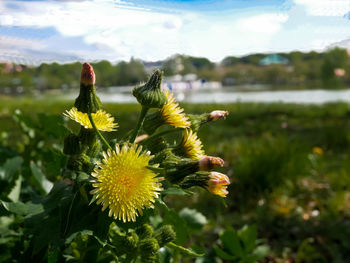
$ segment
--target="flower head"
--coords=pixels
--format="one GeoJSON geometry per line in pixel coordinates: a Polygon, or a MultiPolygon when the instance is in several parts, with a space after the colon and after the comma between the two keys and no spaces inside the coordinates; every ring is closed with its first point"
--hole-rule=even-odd
{"type": "MultiPolygon", "coordinates": [[[[98,130],[105,131],[115,131],[118,126],[118,124],[114,122],[114,117],[111,117],[111,115],[102,110],[98,110],[96,113],[92,113],[92,117],[96,126],[98,130]]],[[[87,113],[84,113],[77,110],[74,106],[71,110],[67,111],[64,115],[79,123],[84,127],[87,129],[92,129],[92,125],[91,124],[87,113]]]]}
{"type": "Polygon", "coordinates": [[[182,128],[187,128],[191,126],[191,123],[183,112],[184,110],[178,106],[178,103],[176,103],[174,95],[167,90],[166,90],[165,94],[167,98],[167,103],[163,106],[161,110],[161,114],[165,122],[166,123],[172,126],[182,128]]]}
{"type": "Polygon", "coordinates": [[[93,85],[95,82],[95,74],[92,66],[88,63],[84,63],[83,66],[83,68],[81,72],[81,83],[93,85]]]}
{"type": "Polygon", "coordinates": [[[210,121],[215,121],[223,118],[227,118],[226,117],[229,113],[228,111],[214,110],[216,111],[212,111],[209,115],[209,117],[208,117],[210,121]]]}
{"type": "Polygon", "coordinates": [[[213,194],[218,195],[222,197],[226,197],[227,193],[228,195],[227,187],[230,183],[229,178],[225,175],[221,173],[216,172],[212,172],[207,176],[209,176],[209,180],[207,183],[207,190],[213,194]]]}
{"type": "Polygon", "coordinates": [[[198,137],[197,138],[197,133],[196,133],[189,129],[186,129],[183,134],[183,137],[181,145],[186,155],[190,158],[194,160],[198,160],[202,158],[203,157],[205,153],[203,149],[201,148],[203,147],[202,143],[198,137]]]}
{"type": "Polygon", "coordinates": [[[125,221],[135,221],[138,214],[142,214],[142,210],[149,207],[153,208],[153,203],[158,196],[161,189],[162,191],[160,182],[161,178],[157,178],[155,173],[147,168],[147,166],[151,158],[149,152],[145,152],[141,153],[142,147],[135,144],[129,147],[125,143],[121,148],[117,145],[115,151],[108,151],[103,153],[104,158],[92,174],[95,179],[92,184],[95,189],[90,192],[96,195],[97,204],[102,204],[102,211],[109,207],[109,215],[117,219],[125,221]]]}
{"type": "Polygon", "coordinates": [[[318,147],[313,147],[312,151],[313,151],[314,154],[319,155],[323,155],[324,152],[322,148],[318,147]]]}

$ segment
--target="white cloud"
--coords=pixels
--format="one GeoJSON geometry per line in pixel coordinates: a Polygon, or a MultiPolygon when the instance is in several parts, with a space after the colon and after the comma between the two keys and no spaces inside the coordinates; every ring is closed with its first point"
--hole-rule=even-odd
{"type": "Polygon", "coordinates": [[[298,5],[304,6],[309,14],[315,16],[341,16],[345,15],[349,10],[350,12],[350,1],[348,0],[294,0],[294,3],[298,5]]]}

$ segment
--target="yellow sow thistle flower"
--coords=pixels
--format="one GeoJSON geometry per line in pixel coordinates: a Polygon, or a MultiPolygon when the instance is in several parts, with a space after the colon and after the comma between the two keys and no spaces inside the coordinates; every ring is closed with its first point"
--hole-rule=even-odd
{"type": "Polygon", "coordinates": [[[190,158],[194,160],[200,160],[205,154],[204,150],[201,148],[203,147],[202,143],[198,137],[197,138],[197,133],[196,133],[189,129],[186,129],[183,134],[182,146],[186,155],[190,158]]]}
{"type": "Polygon", "coordinates": [[[125,222],[130,221],[135,221],[138,214],[142,215],[143,208],[153,208],[153,203],[158,196],[160,191],[162,190],[160,182],[161,178],[157,178],[155,173],[147,168],[147,166],[151,157],[149,152],[145,152],[141,153],[142,147],[135,144],[129,147],[125,144],[121,148],[117,145],[115,151],[108,151],[103,153],[104,158],[91,175],[95,178],[92,185],[95,189],[90,192],[94,194],[97,200],[97,204],[102,204],[102,211],[109,207],[109,216],[121,220],[125,222]]]}
{"type": "MultiPolygon", "coordinates": [[[[98,110],[96,113],[92,113],[92,117],[96,126],[98,130],[112,132],[110,131],[115,131],[118,126],[118,124],[114,122],[114,117],[111,117],[111,115],[102,110],[98,110]]],[[[73,108],[66,112],[64,115],[77,122],[85,128],[87,129],[91,129],[93,128],[91,124],[87,113],[79,112],[74,106],[73,108]]]]}
{"type": "Polygon", "coordinates": [[[184,111],[183,109],[179,107],[178,103],[176,103],[174,95],[167,90],[166,90],[165,94],[167,98],[167,103],[163,106],[161,110],[161,114],[165,122],[166,123],[172,126],[182,128],[186,128],[190,127],[191,123],[183,112],[184,111]]]}
{"type": "Polygon", "coordinates": [[[227,193],[228,195],[227,187],[230,183],[229,178],[225,175],[221,173],[216,172],[212,172],[207,176],[209,176],[209,180],[207,184],[208,184],[206,188],[213,194],[218,195],[222,197],[226,197],[227,193]]]}

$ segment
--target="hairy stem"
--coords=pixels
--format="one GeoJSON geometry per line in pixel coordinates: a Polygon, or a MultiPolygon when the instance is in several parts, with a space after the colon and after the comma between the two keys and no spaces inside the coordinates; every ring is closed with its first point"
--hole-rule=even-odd
{"type": "Polygon", "coordinates": [[[91,124],[96,134],[97,134],[99,138],[102,142],[108,149],[112,150],[112,148],[100,132],[97,128],[93,120],[92,115],[91,113],[88,113],[88,116],[91,124]]]}

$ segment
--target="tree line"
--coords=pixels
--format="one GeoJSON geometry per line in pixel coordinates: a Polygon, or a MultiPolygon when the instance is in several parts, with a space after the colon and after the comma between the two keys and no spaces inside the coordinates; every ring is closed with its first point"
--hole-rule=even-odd
{"type": "MultiPolygon", "coordinates": [[[[269,55],[261,53],[238,57],[230,56],[225,58],[219,63],[215,63],[206,58],[181,55],[177,54],[163,61],[149,63],[132,58],[129,62],[122,61],[114,65],[107,61],[102,61],[92,64],[98,77],[97,84],[101,87],[134,85],[146,80],[152,68],[159,67],[163,70],[165,76],[196,74],[198,78],[208,81],[218,81],[225,85],[260,84],[268,84],[276,86],[291,86],[305,88],[340,88],[350,85],[350,54],[344,49],[334,48],[324,52],[300,52],[296,51],[276,54],[288,60],[287,64],[260,65],[260,61],[269,55]]],[[[23,92],[35,90],[58,89],[69,89],[78,87],[81,67],[81,62],[61,65],[57,63],[48,64],[44,63],[38,66],[17,65],[10,63],[0,64],[0,92],[13,93],[17,91],[23,92]]]]}

